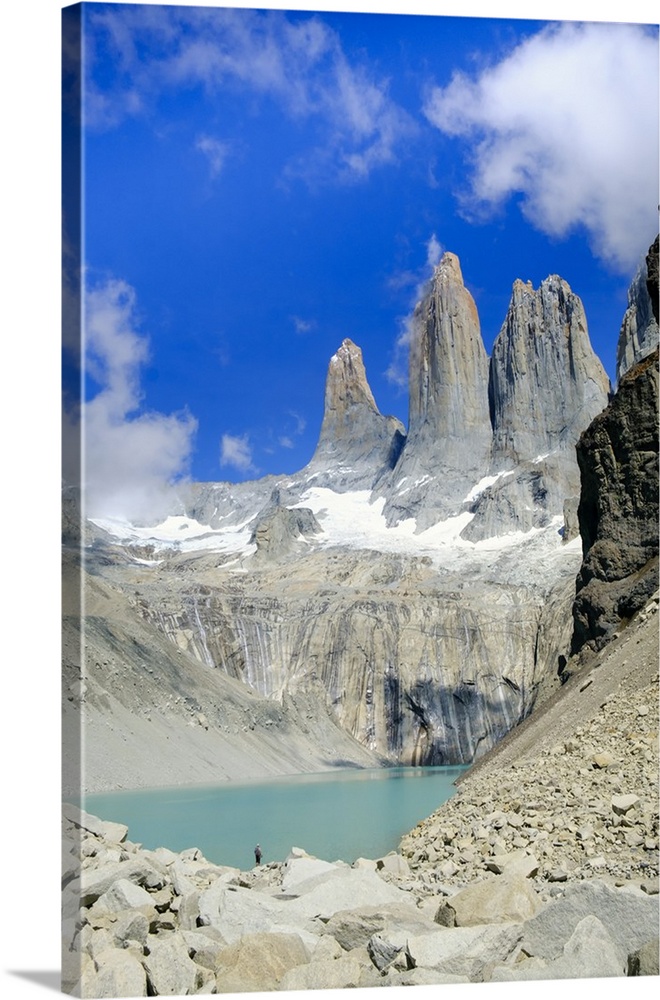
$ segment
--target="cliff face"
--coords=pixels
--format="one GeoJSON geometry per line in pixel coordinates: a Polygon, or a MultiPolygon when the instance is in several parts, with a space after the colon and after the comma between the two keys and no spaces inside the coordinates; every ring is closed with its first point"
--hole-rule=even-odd
{"type": "Polygon", "coordinates": [[[593,421],[578,443],[577,454],[581,472],[582,486],[578,515],[583,543],[583,562],[577,578],[572,649],[577,653],[586,643],[600,648],[614,630],[643,606],[658,586],[658,348],[653,353],[623,376],[617,392],[607,409],[593,421]]]}
{"type": "Polygon", "coordinates": [[[543,676],[556,669],[556,644],[566,651],[570,640],[570,604],[577,558],[572,557],[558,570],[564,581],[553,588],[521,583],[519,577],[499,584],[470,579],[470,571],[439,576],[430,561],[391,554],[330,548],[297,556],[295,563],[266,564],[254,557],[249,575],[225,573],[198,558],[193,580],[173,567],[140,582],[137,592],[141,616],[166,633],[176,646],[268,699],[317,700],[364,747],[402,764],[438,764],[468,762],[490,748],[532,709],[543,676]]]}

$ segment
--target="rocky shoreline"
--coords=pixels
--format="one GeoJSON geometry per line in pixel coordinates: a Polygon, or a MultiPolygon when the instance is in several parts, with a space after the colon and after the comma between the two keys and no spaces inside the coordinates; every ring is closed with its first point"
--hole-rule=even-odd
{"type": "Polygon", "coordinates": [[[455,796],[403,838],[399,853],[349,864],[315,859],[295,847],[287,859],[244,872],[210,863],[195,848],[176,854],[163,847],[152,852],[128,841],[126,826],[103,822],[68,806],[64,810],[64,915],[63,990],[84,997],[167,995],[651,975],[658,975],[658,595],[601,653],[571,661],[572,677],[538,712],[468,773],[455,796]]]}

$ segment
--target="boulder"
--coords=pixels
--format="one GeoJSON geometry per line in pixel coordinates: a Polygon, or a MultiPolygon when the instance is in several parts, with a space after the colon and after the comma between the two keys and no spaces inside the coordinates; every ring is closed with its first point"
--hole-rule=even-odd
{"type": "MultiPolygon", "coordinates": [[[[403,934],[410,933],[419,934],[433,929],[433,923],[429,916],[420,910],[408,900],[402,902],[390,903],[379,906],[366,906],[335,912],[325,924],[323,933],[332,936],[346,952],[356,948],[365,947],[373,935],[379,935],[387,929],[394,927],[399,928],[403,934]]],[[[397,943],[397,949],[404,945],[397,943]]]]}
{"type": "Polygon", "coordinates": [[[376,870],[397,874],[410,875],[410,867],[406,859],[401,855],[395,852],[392,852],[376,861],[376,870]]]}
{"type": "Polygon", "coordinates": [[[90,906],[101,896],[108,891],[120,880],[127,880],[139,885],[149,885],[154,888],[161,888],[166,880],[147,861],[138,857],[134,857],[130,860],[123,862],[116,862],[94,869],[83,869],[80,874],[80,879],[69,884],[70,891],[79,893],[80,902],[81,906],[90,906]]]}
{"type": "Polygon", "coordinates": [[[112,843],[119,844],[125,842],[128,832],[128,827],[119,823],[104,821],[86,812],[73,804],[64,802],[62,806],[63,817],[77,828],[93,834],[100,839],[112,843]]]}
{"type": "Polygon", "coordinates": [[[541,900],[526,877],[518,875],[508,878],[476,882],[452,896],[447,906],[455,911],[455,926],[468,926],[507,922],[522,922],[534,916],[541,908],[541,900]]]}
{"type": "Polygon", "coordinates": [[[655,936],[633,952],[629,954],[627,962],[627,976],[659,976],[659,944],[658,937],[655,936]]]}
{"type": "Polygon", "coordinates": [[[625,956],[646,944],[649,939],[649,929],[658,927],[658,902],[639,891],[624,889],[613,889],[600,882],[585,881],[580,883],[567,884],[562,897],[549,903],[537,914],[524,924],[522,947],[528,955],[550,960],[560,957],[567,942],[580,921],[586,916],[595,916],[600,920],[619,951],[625,956]]]}
{"type": "Polygon", "coordinates": [[[125,878],[120,878],[105,892],[97,899],[92,908],[94,915],[98,915],[129,910],[136,910],[142,908],[155,911],[151,894],[141,886],[125,878]]]}
{"type": "Polygon", "coordinates": [[[487,925],[438,929],[431,933],[407,936],[405,943],[399,935],[389,933],[382,936],[393,944],[407,945],[414,966],[435,969],[442,973],[469,977],[472,982],[482,981],[487,967],[504,961],[514,953],[522,937],[522,927],[518,924],[487,925]]]}
{"type": "Polygon", "coordinates": [[[151,925],[147,915],[143,912],[131,910],[124,913],[119,913],[115,922],[112,926],[112,931],[116,944],[121,947],[127,941],[138,942],[141,946],[145,946],[151,925]]]}
{"type": "Polygon", "coordinates": [[[323,860],[309,857],[287,859],[282,876],[282,891],[286,893],[295,892],[305,892],[305,883],[318,876],[335,870],[336,865],[323,860]]]}
{"type": "Polygon", "coordinates": [[[179,935],[173,933],[149,935],[146,944],[146,954],[142,961],[146,971],[151,995],[184,995],[194,993],[206,980],[199,966],[190,959],[184,939],[179,935]]]}
{"type": "Polygon", "coordinates": [[[334,960],[325,960],[295,967],[286,973],[280,981],[279,988],[284,991],[291,990],[340,989],[360,987],[363,967],[355,957],[348,955],[334,960]]]}
{"type": "Polygon", "coordinates": [[[306,966],[309,961],[309,954],[301,938],[297,934],[279,933],[266,933],[262,934],[247,934],[240,940],[224,949],[219,956],[215,971],[218,992],[224,993],[265,991],[275,989],[287,972],[297,966],[306,966]]]}
{"type": "Polygon", "coordinates": [[[88,966],[81,982],[81,996],[98,998],[137,997],[147,997],[147,976],[141,963],[127,948],[104,951],[97,959],[95,972],[88,966]]]}
{"type": "Polygon", "coordinates": [[[340,910],[352,909],[367,905],[402,902],[406,901],[406,894],[401,890],[385,882],[376,873],[366,870],[343,867],[334,867],[333,869],[305,882],[303,893],[286,905],[289,919],[297,920],[317,916],[327,919],[340,910]]]}
{"type": "Polygon", "coordinates": [[[537,957],[513,966],[499,966],[493,970],[491,981],[542,980],[617,977],[625,974],[625,957],[601,921],[592,914],[581,919],[564,945],[561,955],[553,960],[542,959],[537,957]]]}

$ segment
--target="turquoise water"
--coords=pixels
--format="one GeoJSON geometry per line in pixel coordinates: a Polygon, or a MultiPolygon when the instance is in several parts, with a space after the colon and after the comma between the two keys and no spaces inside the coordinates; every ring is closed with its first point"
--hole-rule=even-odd
{"type": "Polygon", "coordinates": [[[129,825],[128,838],[151,850],[163,845],[176,852],[197,846],[208,860],[248,870],[254,863],[253,848],[258,841],[263,849],[263,862],[284,859],[293,845],[329,862],[340,859],[350,863],[360,856],[375,858],[397,848],[400,837],[454,794],[453,782],[466,768],[452,767],[351,770],[273,779],[267,782],[114,792],[86,796],[82,806],[95,816],[129,825]]]}

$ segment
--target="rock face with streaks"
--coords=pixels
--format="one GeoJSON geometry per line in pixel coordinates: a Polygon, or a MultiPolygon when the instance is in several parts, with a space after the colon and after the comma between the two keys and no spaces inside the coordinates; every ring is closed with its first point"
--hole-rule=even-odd
{"type": "Polygon", "coordinates": [[[578,511],[584,558],[577,578],[575,603],[573,611],[575,626],[572,646],[575,652],[587,643],[600,647],[623,620],[627,620],[644,605],[658,584],[658,352],[657,347],[652,354],[625,374],[610,405],[589,427],[581,437],[577,451],[582,479],[582,490],[578,511]]]}
{"type": "MultiPolygon", "coordinates": [[[[542,678],[556,667],[555,644],[569,648],[573,568],[554,589],[515,584],[487,585],[475,582],[459,591],[456,577],[441,584],[428,561],[364,552],[331,551],[297,556],[295,572],[287,571],[287,588],[282,588],[282,564],[271,563],[246,578],[231,579],[231,589],[199,563],[195,590],[204,581],[205,598],[196,600],[186,581],[169,580],[167,593],[160,580],[139,585],[142,611],[182,648],[194,652],[204,635],[204,656],[219,669],[265,698],[318,698],[345,731],[370,750],[400,764],[445,764],[469,761],[485,752],[532,709],[542,678]]],[[[572,554],[566,565],[576,567],[577,553],[572,554]]]]}

